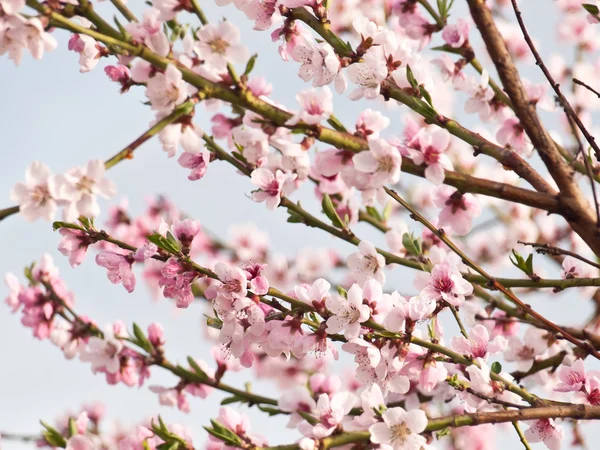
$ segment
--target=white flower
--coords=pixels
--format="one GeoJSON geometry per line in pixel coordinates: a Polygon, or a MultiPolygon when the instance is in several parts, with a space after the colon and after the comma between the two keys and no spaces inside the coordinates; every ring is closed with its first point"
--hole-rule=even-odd
{"type": "Polygon", "coordinates": [[[176,106],[181,104],[187,98],[188,94],[185,81],[183,81],[182,74],[175,66],[169,64],[164,73],[158,73],[148,80],[147,84],[146,95],[150,100],[152,109],[159,111],[171,112],[176,106]]]}
{"type": "MultiPolygon", "coordinates": [[[[363,303],[363,289],[355,284],[348,290],[347,299],[340,295],[333,295],[326,299],[326,307],[334,314],[327,319],[327,327],[326,331],[330,334],[338,333],[343,330],[347,339],[352,339],[358,337],[360,330],[360,324],[368,320],[370,316],[370,310],[369,306],[363,303]]],[[[374,284],[379,287],[381,293],[381,285],[373,280],[374,284]]]]}
{"type": "Polygon", "coordinates": [[[90,338],[85,349],[81,352],[80,359],[85,362],[91,362],[93,371],[104,369],[109,373],[113,374],[118,372],[120,368],[120,362],[119,357],[124,345],[119,339],[115,338],[112,327],[107,327],[104,331],[104,338],[94,337],[90,338]]]}
{"type": "Polygon", "coordinates": [[[424,412],[420,410],[414,410],[406,411],[400,407],[394,407],[385,411],[382,415],[384,421],[372,425],[369,429],[371,436],[370,441],[376,444],[386,444],[391,446],[395,450],[420,450],[427,442],[425,438],[418,434],[424,431],[428,423],[427,418],[424,412]]]}
{"type": "Polygon", "coordinates": [[[228,63],[236,64],[245,62],[248,57],[248,52],[245,46],[239,44],[240,38],[239,30],[230,22],[226,21],[218,24],[207,24],[200,28],[196,34],[198,40],[194,46],[194,50],[203,61],[209,70],[219,71],[223,71],[226,67],[228,63]]]}
{"type": "Polygon", "coordinates": [[[61,199],[68,201],[70,203],[65,208],[65,220],[70,221],[75,220],[78,216],[91,217],[97,217],[100,212],[100,208],[97,202],[97,195],[105,198],[109,198],[115,195],[116,189],[113,182],[104,178],[105,170],[104,162],[100,160],[91,160],[83,168],[77,167],[70,170],[64,176],[65,182],[61,187],[61,199]]]}
{"type": "Polygon", "coordinates": [[[43,218],[47,220],[52,220],[56,214],[57,208],[56,200],[59,196],[57,179],[46,165],[35,160],[27,169],[25,175],[25,182],[18,182],[12,189],[10,195],[11,200],[15,202],[19,205],[19,212],[27,221],[33,221],[39,218],[43,218]]]}
{"type": "Polygon", "coordinates": [[[388,184],[394,184],[399,181],[400,175],[402,158],[397,148],[391,145],[383,139],[371,139],[369,142],[369,151],[363,151],[357,154],[353,158],[354,166],[356,170],[370,175],[369,183],[369,187],[378,188],[388,184]]]}
{"type": "Polygon", "coordinates": [[[358,247],[359,251],[351,254],[348,256],[347,261],[348,266],[359,283],[362,284],[369,279],[373,278],[383,285],[385,281],[385,275],[382,270],[385,266],[385,258],[377,252],[373,244],[367,241],[361,241],[358,247]]]}

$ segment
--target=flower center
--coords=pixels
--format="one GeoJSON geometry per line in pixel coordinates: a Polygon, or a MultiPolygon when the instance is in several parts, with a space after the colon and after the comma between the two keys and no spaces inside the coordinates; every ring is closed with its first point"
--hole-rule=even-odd
{"type": "Polygon", "coordinates": [[[51,197],[50,193],[46,185],[38,185],[33,188],[31,195],[32,200],[39,206],[44,205],[51,197]]]}
{"type": "Polygon", "coordinates": [[[209,47],[210,47],[213,52],[220,55],[224,55],[230,45],[228,42],[221,38],[216,38],[208,42],[209,47]]]}
{"type": "Polygon", "coordinates": [[[78,190],[88,193],[91,193],[93,187],[95,183],[94,181],[85,176],[84,176],[78,181],[77,186],[78,190]]]}
{"type": "Polygon", "coordinates": [[[392,441],[395,442],[397,441],[401,443],[405,443],[406,439],[411,433],[405,422],[391,426],[392,436],[392,441]]]}
{"type": "Polygon", "coordinates": [[[393,158],[389,155],[387,155],[378,160],[378,171],[390,173],[394,170],[395,166],[393,158]]]}

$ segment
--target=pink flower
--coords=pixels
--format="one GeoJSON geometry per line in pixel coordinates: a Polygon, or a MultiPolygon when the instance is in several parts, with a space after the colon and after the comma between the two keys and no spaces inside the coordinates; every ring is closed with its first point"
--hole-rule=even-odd
{"type": "Polygon", "coordinates": [[[564,432],[562,428],[555,423],[554,419],[541,419],[534,422],[524,433],[526,439],[532,443],[542,442],[547,446],[549,450],[560,450],[562,440],[564,440],[564,432]]]}
{"type": "Polygon", "coordinates": [[[104,332],[104,337],[101,338],[93,336],[88,340],[87,345],[82,351],[80,357],[82,361],[92,363],[92,371],[104,370],[110,374],[114,374],[118,372],[120,368],[120,354],[124,347],[122,341],[116,338],[112,326],[106,326],[104,332]]]}
{"type": "Polygon", "coordinates": [[[379,422],[374,424],[369,427],[370,437],[371,442],[375,444],[388,445],[394,450],[420,450],[428,441],[418,433],[425,431],[428,421],[424,411],[416,409],[407,411],[400,407],[394,407],[383,412],[382,416],[383,422],[379,422]]]}
{"type": "Polygon", "coordinates": [[[109,79],[120,84],[121,86],[121,93],[127,92],[132,83],[131,74],[128,67],[123,65],[118,65],[114,66],[110,65],[104,68],[104,70],[109,79]]]}
{"type": "Polygon", "coordinates": [[[325,312],[325,306],[330,295],[329,291],[331,287],[330,283],[323,278],[319,278],[313,282],[312,286],[305,284],[297,285],[294,290],[296,297],[300,300],[316,309],[319,312],[325,312]]]}
{"type": "Polygon", "coordinates": [[[472,78],[455,78],[455,84],[458,89],[467,93],[470,97],[465,104],[464,110],[468,113],[479,113],[480,118],[484,121],[490,120],[491,109],[490,102],[494,96],[494,91],[488,86],[489,80],[489,75],[487,71],[483,70],[480,81],[478,82],[472,78]]]}
{"type": "Polygon", "coordinates": [[[496,136],[497,141],[502,145],[508,145],[514,148],[519,153],[525,154],[526,156],[530,156],[533,150],[533,148],[518,118],[514,117],[511,117],[505,120],[501,128],[497,131],[496,136]]]}
{"type": "Polygon", "coordinates": [[[187,178],[191,181],[195,181],[203,178],[207,171],[210,160],[210,152],[205,148],[198,153],[183,152],[178,159],[178,162],[180,166],[191,170],[187,178]]]}
{"type": "Polygon", "coordinates": [[[247,296],[247,279],[246,274],[242,269],[235,267],[231,267],[224,263],[220,262],[215,265],[214,270],[222,284],[216,288],[219,295],[220,295],[228,299],[243,298],[247,296]]]}
{"type": "Polygon", "coordinates": [[[261,275],[261,272],[266,269],[267,265],[265,264],[252,264],[248,263],[241,266],[242,269],[245,273],[250,286],[250,290],[257,295],[266,295],[269,290],[269,283],[267,279],[261,275]]]}
{"type": "Polygon", "coordinates": [[[344,334],[348,340],[358,337],[360,333],[360,324],[368,320],[370,316],[370,310],[369,306],[363,303],[363,297],[368,296],[370,301],[376,301],[381,299],[382,293],[381,285],[376,281],[372,279],[365,282],[364,295],[362,290],[358,285],[354,284],[347,292],[347,299],[340,295],[332,295],[326,301],[326,305],[328,310],[334,314],[327,319],[327,333],[331,334],[335,334],[344,330],[344,334]]]}
{"type": "Polygon", "coordinates": [[[369,99],[373,99],[379,96],[381,82],[387,78],[388,74],[388,69],[386,65],[386,60],[382,46],[373,46],[366,52],[361,61],[350,65],[347,70],[349,79],[358,86],[355,90],[350,93],[350,100],[357,100],[363,97],[369,99]]]}
{"type": "Polygon", "coordinates": [[[379,133],[389,126],[390,122],[390,119],[382,114],[378,111],[375,111],[369,108],[363,111],[358,118],[356,125],[356,132],[366,139],[374,139],[379,138],[379,133]]]}
{"type": "Polygon", "coordinates": [[[199,234],[201,230],[201,226],[200,222],[187,218],[189,219],[180,220],[176,219],[173,224],[172,228],[174,237],[176,237],[181,243],[183,247],[189,249],[192,245],[194,238],[199,234]]]}
{"type": "Polygon", "coordinates": [[[296,386],[284,392],[278,400],[278,407],[283,411],[291,413],[290,420],[288,423],[288,428],[294,428],[303,420],[301,415],[297,412],[311,413],[316,407],[316,403],[307,389],[302,386],[296,386]]]}
{"type": "Polygon", "coordinates": [[[150,8],[145,11],[141,22],[132,21],[125,25],[126,30],[133,38],[139,42],[143,42],[148,48],[163,57],[168,55],[171,49],[170,43],[167,37],[163,31],[163,24],[160,19],[161,13],[157,8],[150,8]]]}
{"type": "Polygon", "coordinates": [[[294,316],[287,316],[283,321],[277,320],[271,320],[265,324],[265,328],[268,333],[267,341],[261,343],[262,348],[266,354],[272,357],[277,357],[283,353],[288,357],[297,340],[304,335],[302,328],[302,323],[300,319],[294,316]]]}
{"type": "Polygon", "coordinates": [[[447,130],[438,128],[432,129],[422,128],[417,135],[417,144],[418,150],[412,151],[410,153],[413,159],[416,164],[426,164],[425,174],[426,178],[433,183],[439,185],[444,181],[445,175],[444,170],[453,170],[453,166],[449,158],[445,153],[448,151],[450,142],[450,135],[447,130]]]}
{"type": "Polygon", "coordinates": [[[110,282],[114,284],[122,283],[125,289],[130,293],[134,291],[136,283],[136,279],[132,269],[132,265],[134,261],[133,257],[130,255],[123,255],[108,251],[103,251],[98,254],[95,260],[98,265],[107,269],[107,276],[110,282]]]}
{"type": "MultiPolygon", "coordinates": [[[[193,155],[199,155],[207,152],[206,148],[202,140],[203,135],[203,131],[200,127],[193,123],[191,116],[184,116],[175,123],[172,123],[166,126],[158,135],[160,141],[163,149],[167,154],[169,158],[175,156],[180,145],[184,151],[193,155]]],[[[155,124],[168,115],[169,110],[159,111],[155,119],[151,124],[155,124]]]]}
{"type": "Polygon", "coordinates": [[[187,308],[192,302],[194,298],[191,288],[192,283],[200,276],[194,271],[189,270],[189,268],[178,261],[176,257],[170,257],[160,270],[161,276],[159,280],[159,286],[164,287],[163,294],[166,298],[171,298],[176,300],[176,306],[179,308],[187,308]]]}
{"type": "Polygon", "coordinates": [[[319,44],[310,42],[308,39],[300,38],[294,47],[292,55],[293,59],[301,64],[298,75],[305,82],[312,80],[313,86],[318,87],[324,86],[329,84],[336,78],[336,90],[340,93],[342,76],[338,76],[341,66],[338,58],[334,50],[329,44],[324,42],[319,44]]]}
{"type": "Polygon", "coordinates": [[[39,60],[43,57],[44,52],[49,52],[55,50],[58,44],[55,38],[45,31],[44,25],[38,17],[26,18],[18,14],[13,16],[8,16],[6,22],[2,24],[3,28],[8,25],[3,37],[3,41],[8,41],[11,47],[9,53],[10,57],[18,67],[21,61],[23,50],[27,47],[34,59],[39,60]]]}
{"type": "Polygon", "coordinates": [[[478,217],[481,213],[481,207],[473,195],[468,193],[462,194],[457,190],[449,186],[439,186],[435,194],[434,201],[436,207],[441,208],[438,225],[442,227],[447,225],[451,227],[454,232],[459,235],[465,235],[471,230],[473,218],[478,217]]]}
{"type": "Polygon", "coordinates": [[[442,37],[447,44],[454,48],[459,48],[463,46],[468,40],[468,35],[470,27],[469,23],[463,19],[458,19],[456,24],[450,24],[445,26],[442,33],[442,37]]]}
{"type": "Polygon", "coordinates": [[[258,166],[262,166],[266,163],[269,152],[269,142],[268,135],[264,133],[261,129],[240,126],[233,129],[232,136],[235,143],[242,147],[242,151],[243,155],[249,163],[258,166]]]}
{"type": "Polygon", "coordinates": [[[68,439],[66,446],[66,450],[94,450],[98,447],[86,436],[81,434],[76,434],[68,439]]]}
{"type": "Polygon", "coordinates": [[[381,284],[385,284],[385,276],[383,269],[385,266],[385,258],[379,254],[372,243],[362,240],[358,246],[359,251],[349,255],[346,262],[349,268],[358,282],[362,284],[368,280],[373,278],[381,284]]]}
{"type": "Polygon", "coordinates": [[[102,48],[96,40],[89,36],[82,34],[73,34],[68,44],[68,49],[79,53],[80,57],[79,61],[81,74],[91,71],[98,63],[102,55],[102,48]]]}
{"type": "Polygon", "coordinates": [[[504,355],[505,360],[511,362],[516,362],[517,370],[526,371],[530,369],[537,358],[541,356],[548,348],[548,343],[545,337],[548,332],[531,327],[527,329],[522,341],[518,336],[509,336],[508,343],[508,347],[504,355]]]}
{"type": "Polygon", "coordinates": [[[421,295],[431,300],[438,301],[444,301],[456,307],[460,307],[465,300],[465,297],[471,295],[473,291],[473,286],[463,278],[460,272],[452,267],[447,263],[442,263],[434,266],[431,273],[423,272],[418,273],[415,278],[413,284],[415,288],[422,290],[421,295]]]}
{"type": "Polygon", "coordinates": [[[259,188],[259,189],[252,192],[252,199],[257,202],[261,202],[266,201],[268,209],[273,210],[279,205],[282,197],[291,190],[291,182],[296,178],[295,174],[284,173],[277,169],[275,174],[268,169],[262,168],[256,168],[251,175],[251,180],[253,184],[259,188]]]}
{"type": "MultiPolygon", "coordinates": [[[[220,408],[218,417],[216,419],[217,422],[230,430],[245,442],[254,447],[258,447],[265,446],[267,443],[266,439],[261,436],[253,434],[250,434],[250,423],[248,418],[243,414],[229,407],[224,406],[220,408]]],[[[237,448],[225,445],[222,441],[212,435],[209,434],[208,438],[212,443],[222,444],[221,450],[231,450],[237,448]]]]}
{"type": "Polygon", "coordinates": [[[377,188],[387,184],[394,184],[399,181],[402,158],[398,150],[383,139],[373,139],[369,141],[369,151],[363,151],[357,154],[353,158],[353,162],[356,170],[370,175],[369,186],[377,188]]]}
{"type": "Polygon", "coordinates": [[[329,87],[326,86],[319,90],[313,88],[302,91],[296,95],[296,99],[300,103],[302,110],[287,121],[285,125],[295,125],[301,122],[312,125],[319,124],[321,121],[326,120],[331,116],[333,108],[333,95],[329,87]]]}
{"type": "Polygon", "coordinates": [[[21,11],[25,6],[25,0],[0,0],[0,6],[6,15],[15,15],[21,11]]]}
{"type": "Polygon", "coordinates": [[[65,182],[61,188],[61,194],[62,198],[69,202],[65,209],[65,220],[72,221],[81,216],[93,218],[100,214],[100,208],[97,201],[97,197],[109,198],[115,195],[116,189],[113,182],[104,178],[105,172],[105,166],[103,161],[99,160],[91,160],[83,168],[77,167],[69,170],[64,176],[65,182]]]}
{"type": "Polygon", "coordinates": [[[579,391],[586,386],[586,375],[583,359],[578,359],[570,366],[563,365],[558,368],[557,374],[560,382],[554,389],[555,391],[562,392],[575,392],[579,391]]]}
{"type": "Polygon", "coordinates": [[[67,228],[61,228],[59,232],[62,236],[62,238],[59,244],[58,249],[64,256],[68,256],[70,265],[73,267],[79,266],[85,257],[89,245],[95,242],[84,232],[79,230],[67,228]]]}
{"type": "Polygon", "coordinates": [[[563,260],[562,265],[561,278],[566,279],[579,278],[584,277],[589,277],[593,276],[591,268],[581,261],[571,256],[566,256],[563,260]]]}
{"type": "Polygon", "coordinates": [[[196,35],[198,39],[194,45],[194,50],[203,60],[208,69],[217,72],[225,70],[228,63],[237,64],[244,63],[248,58],[248,52],[245,46],[240,44],[240,36],[238,28],[231,21],[224,21],[218,24],[208,24],[203,26],[197,31],[196,35]]]}
{"type": "Polygon", "coordinates": [[[52,220],[56,214],[57,206],[56,200],[59,196],[59,185],[57,179],[46,165],[35,160],[28,168],[25,173],[25,182],[19,182],[11,189],[10,198],[19,205],[19,214],[29,221],[33,221],[39,218],[43,218],[46,220],[52,220]]]}
{"type": "Polygon", "coordinates": [[[305,421],[300,424],[298,428],[303,435],[307,437],[311,437],[319,439],[330,435],[342,421],[346,415],[350,412],[356,401],[356,397],[352,393],[343,391],[336,394],[330,398],[327,394],[323,394],[319,395],[315,408],[311,411],[312,415],[318,421],[314,426],[305,421]]]}
{"type": "Polygon", "coordinates": [[[504,351],[508,344],[507,340],[502,336],[496,336],[494,339],[490,340],[489,332],[483,325],[477,324],[469,331],[469,339],[455,336],[452,338],[451,345],[453,349],[462,354],[471,356],[473,358],[480,358],[487,359],[488,354],[492,355],[504,351]]]}
{"type": "Polygon", "coordinates": [[[146,96],[150,99],[152,109],[158,111],[171,112],[177,106],[184,102],[188,95],[186,83],[183,81],[182,74],[175,66],[169,64],[164,73],[158,72],[147,81],[146,96]]]}

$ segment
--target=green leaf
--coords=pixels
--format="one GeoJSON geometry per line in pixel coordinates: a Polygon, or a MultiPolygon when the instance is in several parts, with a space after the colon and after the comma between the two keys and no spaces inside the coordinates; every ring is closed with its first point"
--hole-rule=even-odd
{"type": "Polygon", "coordinates": [[[44,439],[53,447],[57,447],[66,448],[66,440],[56,429],[42,421],[40,423],[47,429],[42,432],[44,439]]]}
{"type": "Polygon", "coordinates": [[[230,396],[232,397],[228,397],[222,400],[220,404],[222,405],[226,405],[236,403],[241,402],[244,400],[239,397],[235,396],[230,396]]]}
{"type": "Polygon", "coordinates": [[[72,418],[69,418],[68,429],[69,427],[69,436],[71,437],[78,434],[77,425],[74,418],[70,417],[72,418]]]}
{"type": "Polygon", "coordinates": [[[417,80],[416,80],[412,71],[409,65],[407,65],[406,72],[407,79],[412,88],[416,90],[419,90],[419,86],[417,80]]]}
{"type": "Polygon", "coordinates": [[[441,430],[436,433],[436,439],[439,440],[451,434],[451,428],[449,427],[447,427],[441,430]]]}
{"type": "Polygon", "coordinates": [[[420,90],[421,93],[426,102],[432,107],[433,107],[433,104],[432,99],[428,91],[423,87],[421,87],[420,90]]]}
{"type": "Polygon", "coordinates": [[[145,335],[141,328],[135,323],[133,323],[133,333],[137,340],[137,344],[149,353],[151,353],[155,350],[152,344],[145,335]]]}
{"type": "Polygon", "coordinates": [[[599,8],[595,5],[591,4],[583,4],[582,6],[586,11],[595,16],[598,16],[600,12],[599,8]]]}
{"type": "Polygon", "coordinates": [[[498,374],[502,372],[502,366],[500,362],[496,361],[492,363],[491,367],[491,371],[496,374],[498,374]]]}
{"type": "Polygon", "coordinates": [[[210,327],[216,329],[221,329],[223,325],[223,322],[219,319],[215,317],[205,316],[206,318],[206,325],[210,327]]]}
{"type": "Polygon", "coordinates": [[[255,54],[251,56],[247,63],[246,67],[244,71],[244,75],[249,75],[252,71],[255,65],[258,54],[255,54]]]}
{"type": "Polygon", "coordinates": [[[347,294],[347,290],[343,288],[344,287],[337,285],[339,286],[336,286],[337,291],[339,295],[344,296],[342,297],[347,298],[348,292],[347,294]]]}
{"type": "Polygon", "coordinates": [[[374,218],[378,221],[383,221],[382,217],[381,216],[377,210],[374,207],[368,206],[366,208],[366,212],[369,213],[367,214],[374,218]]]}
{"type": "Polygon", "coordinates": [[[509,259],[513,265],[521,270],[526,274],[531,277],[536,277],[533,268],[533,254],[531,254],[525,259],[515,250],[513,248],[512,252],[514,259],[509,254],[509,259]]]}
{"type": "Polygon", "coordinates": [[[422,246],[420,238],[415,238],[414,233],[404,233],[402,237],[402,243],[407,252],[415,256],[422,256],[422,246]]]}
{"type": "Polygon", "coordinates": [[[208,378],[207,374],[202,370],[194,359],[191,356],[187,358],[188,362],[193,369],[198,375],[208,378]]]}
{"type": "Polygon", "coordinates": [[[281,410],[277,409],[277,408],[265,406],[257,405],[260,410],[268,414],[269,416],[273,416],[281,414],[281,410]]]}
{"type": "Polygon", "coordinates": [[[333,204],[329,195],[324,193],[322,201],[322,209],[325,214],[331,221],[334,226],[341,229],[345,228],[345,224],[343,223],[336,210],[333,204]]]}

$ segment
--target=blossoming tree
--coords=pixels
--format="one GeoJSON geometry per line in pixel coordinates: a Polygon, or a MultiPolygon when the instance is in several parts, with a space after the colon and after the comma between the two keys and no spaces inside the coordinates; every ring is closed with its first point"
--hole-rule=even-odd
{"type": "Polygon", "coordinates": [[[211,412],[206,443],[192,442],[190,430],[158,416],[116,436],[103,434],[101,407],[90,406],[31,437],[4,433],[3,439],[35,439],[39,445],[77,450],[104,449],[190,450],[205,445],[212,450],[325,450],[340,447],[368,450],[484,449],[505,448],[491,433],[498,427],[516,434],[525,449],[540,442],[551,450],[584,445],[585,422],[600,419],[600,341],[600,263],[600,208],[596,193],[600,177],[600,149],[592,134],[591,113],[600,106],[600,93],[593,88],[599,68],[589,62],[597,45],[598,5],[575,0],[554,0],[562,18],[558,36],[577,47],[574,62],[558,56],[546,64],[515,0],[466,0],[470,17],[457,17],[453,0],[243,0],[216,0],[219,7],[231,2],[261,32],[269,31],[282,60],[295,66],[306,88],[297,93],[295,106],[273,102],[269,80],[251,74],[261,60],[248,52],[235,22],[209,20],[198,0],[156,0],[130,8],[120,0],[110,0],[117,18],[101,17],[90,0],[0,0],[0,51],[18,65],[26,51],[38,60],[57,47],[55,33],[68,33],[68,49],[78,54],[80,72],[89,72],[102,62],[108,80],[118,84],[122,94],[141,89],[155,118],[145,132],[104,162],[93,156],[87,164],[55,175],[44,162],[33,161],[9,194],[14,204],[1,211],[2,220],[53,221],[58,249],[72,267],[94,263],[106,270],[108,282],[124,287],[123,295],[144,288],[186,310],[194,301],[205,305],[205,335],[215,343],[212,353],[175,361],[167,353],[168,336],[158,321],[142,326],[119,321],[103,325],[80,310],[48,253],[19,275],[7,274],[7,305],[38,340],[47,340],[113,385],[141,386],[163,406],[189,412],[200,399],[226,392],[220,410],[211,412]],[[108,170],[132,158],[142,145],[154,136],[197,185],[214,163],[232,166],[254,202],[287,211],[289,227],[310,226],[355,248],[345,255],[330,251],[302,251],[292,260],[269,248],[262,230],[236,227],[228,242],[206,231],[200,221],[181,212],[186,207],[162,198],[151,203],[143,215],[133,216],[123,202],[102,213],[98,198],[113,199],[117,191],[108,170]],[[595,314],[577,326],[551,320],[530,305],[531,298],[560,295],[581,296],[595,305],[595,314]],[[238,406],[251,406],[257,415],[287,417],[291,440],[280,445],[252,432],[249,419],[238,406]],[[279,381],[281,389],[271,396],[225,382],[231,371],[279,381]],[[353,123],[343,123],[333,112],[342,95],[358,103],[360,112],[353,123]],[[313,190],[321,208],[305,208],[294,196],[300,188],[313,190]],[[520,75],[525,61],[536,62],[544,81],[536,84],[520,75]],[[154,371],[170,372],[179,381],[169,386],[151,384],[154,371]],[[353,364],[343,380],[338,359],[343,353],[353,364]],[[559,125],[547,128],[539,111],[546,110],[559,125]],[[197,116],[210,117],[211,130],[201,129],[197,116]],[[398,276],[399,265],[411,270],[398,276]],[[483,45],[471,45],[478,34],[483,45]]]}

